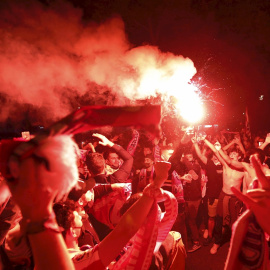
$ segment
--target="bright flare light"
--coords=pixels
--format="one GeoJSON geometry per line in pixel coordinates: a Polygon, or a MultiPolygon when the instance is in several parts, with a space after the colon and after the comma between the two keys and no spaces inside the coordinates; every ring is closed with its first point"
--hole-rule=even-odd
{"type": "Polygon", "coordinates": [[[195,123],[201,120],[204,115],[204,111],[200,97],[200,90],[194,85],[190,83],[191,80],[197,72],[193,62],[188,58],[184,58],[183,56],[176,56],[171,53],[161,53],[156,47],[146,46],[142,46],[131,50],[126,56],[126,59],[132,68],[133,74],[136,81],[132,82],[132,75],[129,80],[121,80],[122,89],[126,96],[132,100],[141,100],[159,96],[161,97],[165,108],[172,104],[172,99],[174,100],[173,105],[177,112],[183,119],[191,124],[195,123]]]}
{"type": "Polygon", "coordinates": [[[198,94],[198,90],[194,85],[190,84],[185,84],[187,85],[182,85],[182,89],[177,93],[175,93],[174,97],[176,100],[175,105],[176,109],[183,118],[188,122],[192,124],[198,122],[203,118],[204,114],[204,108],[201,100],[198,94]]]}

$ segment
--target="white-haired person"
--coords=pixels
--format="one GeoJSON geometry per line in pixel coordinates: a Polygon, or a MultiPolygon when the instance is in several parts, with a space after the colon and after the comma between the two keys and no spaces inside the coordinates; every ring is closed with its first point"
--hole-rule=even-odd
{"type": "MultiPolygon", "coordinates": [[[[48,269],[75,269],[67,250],[53,211],[53,202],[60,199],[74,186],[78,179],[78,170],[76,165],[77,159],[75,152],[76,145],[69,135],[57,135],[59,136],[49,137],[38,142],[23,142],[10,140],[2,142],[0,151],[1,155],[0,159],[1,171],[11,192],[12,199],[16,202],[20,209],[22,217],[20,221],[20,228],[19,232],[22,239],[26,236],[30,244],[33,256],[35,268],[43,270],[48,269]]],[[[9,251],[14,254],[14,248],[9,251]]],[[[12,244],[19,244],[20,241],[12,244]]]]}

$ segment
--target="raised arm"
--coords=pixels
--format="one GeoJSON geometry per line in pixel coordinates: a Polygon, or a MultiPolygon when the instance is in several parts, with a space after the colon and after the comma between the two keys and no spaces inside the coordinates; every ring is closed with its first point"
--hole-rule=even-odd
{"type": "Polygon", "coordinates": [[[113,148],[114,150],[119,156],[123,161],[123,163],[119,169],[111,175],[110,174],[111,179],[111,183],[115,183],[120,182],[118,183],[126,182],[129,176],[132,169],[133,163],[133,156],[127,151],[122,147],[113,143],[113,142],[108,139],[103,135],[96,133],[92,135],[102,140],[99,143],[99,144],[113,148]]]}
{"type": "Polygon", "coordinates": [[[245,170],[245,167],[242,162],[230,159],[228,155],[221,149],[218,151],[220,155],[226,163],[227,165],[236,170],[243,171],[245,170]]]}
{"type": "Polygon", "coordinates": [[[223,166],[227,166],[227,164],[223,158],[220,154],[219,151],[221,148],[221,146],[219,142],[218,141],[214,144],[216,145],[214,145],[209,141],[206,139],[204,139],[205,144],[210,148],[221,163],[223,166]]]}
{"type": "Polygon", "coordinates": [[[204,155],[202,153],[197,141],[196,136],[194,136],[191,140],[193,144],[195,151],[197,155],[204,164],[207,164],[207,157],[204,155]]]}
{"type": "Polygon", "coordinates": [[[232,140],[226,145],[222,148],[225,152],[226,151],[231,147],[234,146],[236,142],[235,143],[235,138],[232,140]]]}
{"type": "MultiPolygon", "coordinates": [[[[130,240],[143,224],[155,200],[156,199],[147,192],[144,192],[142,197],[121,217],[120,221],[113,231],[99,244],[99,255],[102,262],[104,266],[106,266],[117,257],[120,252],[127,243],[130,240]]],[[[159,190],[168,176],[168,172],[170,168],[170,163],[166,162],[157,162],[155,165],[156,178],[155,178],[153,183],[148,186],[148,190],[152,191],[154,193],[159,190]]]]}
{"type": "Polygon", "coordinates": [[[245,155],[246,153],[245,149],[241,141],[240,135],[239,134],[235,136],[235,142],[239,147],[240,151],[245,155]]]}

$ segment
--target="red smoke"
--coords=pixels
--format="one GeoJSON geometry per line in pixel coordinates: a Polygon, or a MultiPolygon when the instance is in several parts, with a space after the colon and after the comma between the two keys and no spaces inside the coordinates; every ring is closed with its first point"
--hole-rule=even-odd
{"type": "Polygon", "coordinates": [[[47,118],[53,119],[61,117],[69,113],[72,109],[68,101],[86,94],[97,102],[102,98],[107,100],[107,105],[123,105],[128,100],[144,99],[150,96],[155,96],[159,93],[166,96],[173,84],[180,85],[188,82],[197,71],[190,59],[168,53],[162,53],[158,48],[150,46],[133,47],[127,40],[124,23],[120,17],[111,18],[100,26],[95,23],[82,23],[82,11],[67,3],[63,3],[49,7],[33,1],[25,1],[28,3],[11,3],[7,1],[6,6],[0,10],[0,93],[6,97],[6,103],[1,114],[1,121],[12,114],[14,102],[31,104],[46,111],[47,118]],[[115,98],[113,99],[108,96],[108,88],[115,98]],[[173,82],[167,82],[173,77],[173,82]]]}

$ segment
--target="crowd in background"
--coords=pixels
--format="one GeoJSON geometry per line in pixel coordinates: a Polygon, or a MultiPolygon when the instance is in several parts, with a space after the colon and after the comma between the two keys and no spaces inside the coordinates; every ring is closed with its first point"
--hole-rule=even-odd
{"type": "MultiPolygon", "coordinates": [[[[255,169],[258,165],[264,174],[270,177],[270,138],[269,134],[249,134],[244,129],[240,132],[212,129],[199,130],[188,128],[177,139],[168,139],[164,134],[158,139],[143,131],[128,129],[123,132],[91,133],[84,135],[84,141],[79,135],[73,140],[79,177],[75,188],[58,201],[50,201],[53,209],[41,225],[35,220],[27,223],[24,217],[23,202],[22,195],[8,196],[1,206],[0,221],[1,260],[3,269],[32,269],[37,265],[46,263],[35,252],[35,238],[41,232],[48,230],[56,234],[62,234],[68,253],[76,269],[106,269],[124,269],[134,263],[139,270],[144,264],[150,269],[185,269],[186,256],[191,252],[195,252],[204,245],[213,245],[209,253],[216,254],[223,243],[230,240],[236,245],[231,235],[232,226],[247,209],[246,205],[239,199],[239,192],[249,196],[248,191],[260,187],[260,180],[255,169]],[[259,157],[252,161],[254,155],[259,157]]],[[[261,264],[261,256],[249,260],[242,254],[241,264],[261,264]]],[[[36,153],[34,161],[48,169],[51,165],[36,153]]],[[[231,258],[234,251],[231,244],[230,252],[231,258]]],[[[31,171],[33,165],[26,164],[31,171]]],[[[226,268],[231,262],[228,258],[226,268]]]]}

